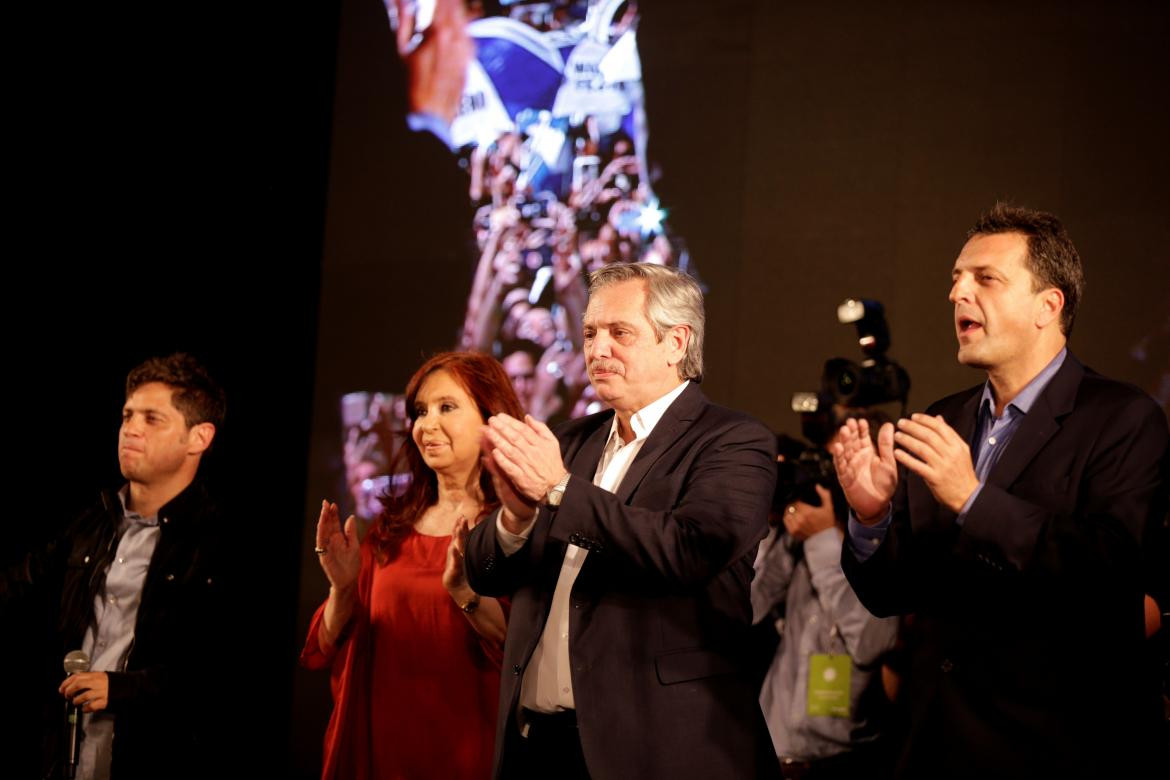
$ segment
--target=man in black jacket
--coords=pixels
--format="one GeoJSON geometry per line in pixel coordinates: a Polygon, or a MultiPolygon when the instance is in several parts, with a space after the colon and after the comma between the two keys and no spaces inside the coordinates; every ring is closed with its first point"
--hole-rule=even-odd
{"type": "Polygon", "coordinates": [[[913,666],[906,686],[911,728],[897,774],[901,777],[1145,777],[1156,745],[1158,697],[1143,668],[1142,546],[1165,512],[1168,434],[1165,415],[1152,399],[1131,386],[1102,377],[1080,363],[1066,347],[1083,286],[1080,258],[1058,219],[1048,214],[1000,204],[977,222],[953,267],[952,301],[959,362],[987,372],[986,382],[880,430],[875,451],[864,423],[849,422],[835,451],[838,475],[854,513],[841,563],[861,602],[876,615],[914,614],[919,641],[912,647],[913,666]]]}
{"type": "Polygon", "coordinates": [[[76,771],[79,778],[186,776],[206,753],[201,740],[208,724],[200,704],[211,699],[205,686],[213,621],[220,615],[216,597],[222,587],[218,515],[196,472],[224,417],[224,394],[193,357],[177,354],[146,361],[128,374],[118,449],[120,469],[127,482],[118,492],[106,492],[47,549],[29,557],[11,582],[4,600],[35,596],[48,605],[59,604],[52,647],[59,651],[43,674],[46,689],[41,770],[44,778],[72,775],[65,725],[65,699],[82,709],[83,736],[76,771]],[[59,658],[78,649],[88,656],[90,668],[63,679],[59,658]]]}
{"type": "Polygon", "coordinates": [[[593,273],[583,333],[591,383],[611,410],[566,423],[554,433],[529,416],[522,422],[496,414],[485,429],[485,466],[492,472],[503,505],[499,514],[475,527],[466,545],[468,579],[478,594],[512,596],[501,684],[495,775],[502,778],[778,778],[779,768],[754,689],[748,681],[743,651],[751,624],[750,583],[756,547],[764,535],[775,478],[774,436],[750,416],[709,403],[696,384],[702,375],[703,303],[698,283],[681,272],[645,263],[610,265],[593,273]]]}

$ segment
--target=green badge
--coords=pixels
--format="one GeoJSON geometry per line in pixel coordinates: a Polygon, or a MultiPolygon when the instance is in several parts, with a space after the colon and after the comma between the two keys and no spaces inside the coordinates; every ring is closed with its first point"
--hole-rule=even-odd
{"type": "Polygon", "coordinates": [[[809,669],[807,715],[849,718],[851,661],[849,655],[812,654],[810,658],[809,669]]]}

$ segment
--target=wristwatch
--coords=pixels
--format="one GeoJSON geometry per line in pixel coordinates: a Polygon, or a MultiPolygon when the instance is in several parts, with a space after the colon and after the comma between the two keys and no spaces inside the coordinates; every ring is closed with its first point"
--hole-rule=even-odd
{"type": "Polygon", "coordinates": [[[480,604],[480,598],[478,594],[473,594],[472,598],[460,605],[460,609],[465,613],[470,614],[474,613],[478,608],[480,604]]]}
{"type": "Polygon", "coordinates": [[[567,471],[562,478],[549,490],[545,497],[545,505],[554,508],[559,506],[561,502],[571,475],[567,471]]]}

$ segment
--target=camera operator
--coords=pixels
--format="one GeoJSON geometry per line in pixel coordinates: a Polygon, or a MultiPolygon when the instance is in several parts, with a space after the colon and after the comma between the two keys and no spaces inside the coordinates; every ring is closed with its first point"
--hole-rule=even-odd
{"type": "Polygon", "coordinates": [[[910,386],[909,373],[887,355],[892,340],[881,302],[849,298],[837,307],[838,322],[855,326],[863,359],[859,362],[839,356],[824,363],[819,392],[794,394],[793,409],[801,414],[803,435],[813,446],[782,436],[778,446],[778,476],[769,532],[759,548],[751,591],[754,624],[765,628],[772,621],[781,635],[779,650],[773,654],[761,688],[760,701],[785,778],[883,778],[890,768],[885,743],[892,716],[890,696],[883,687],[883,662],[897,642],[899,626],[897,618],[876,619],[860,602],[845,576],[840,563],[848,509],[829,451],[846,419],[865,419],[875,431],[889,417],[880,409],[897,402],[905,412],[910,386]]]}
{"type": "MultiPolygon", "coordinates": [[[[871,780],[885,775],[879,742],[883,713],[889,706],[881,686],[880,661],[894,645],[898,628],[897,618],[876,619],[861,605],[841,570],[840,559],[847,510],[824,448],[808,448],[796,458],[782,454],[778,458],[779,477],[769,532],[759,548],[751,590],[754,623],[774,619],[782,639],[763,682],[760,701],[784,776],[816,779],[863,776],[871,780]]],[[[863,414],[871,419],[881,414],[872,412],[863,414]]]]}

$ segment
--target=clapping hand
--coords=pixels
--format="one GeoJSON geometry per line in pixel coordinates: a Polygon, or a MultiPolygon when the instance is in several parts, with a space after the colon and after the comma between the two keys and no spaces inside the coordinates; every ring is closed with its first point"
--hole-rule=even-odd
{"type": "Polygon", "coordinates": [[[540,501],[566,472],[561,455],[559,442],[547,426],[529,415],[522,422],[505,414],[496,414],[489,419],[486,434],[492,446],[491,456],[494,464],[508,479],[520,494],[532,502],[540,501]]]}
{"type": "Polygon", "coordinates": [[[497,414],[490,418],[484,429],[483,448],[483,463],[492,476],[496,491],[504,509],[500,517],[506,529],[515,533],[530,522],[537,505],[566,472],[560,452],[559,442],[547,426],[529,415],[522,422],[505,414],[497,414]]]}
{"type": "Polygon", "coordinates": [[[479,520],[469,521],[465,515],[460,515],[455,524],[452,531],[452,539],[448,547],[445,566],[442,575],[442,583],[449,592],[454,592],[467,586],[464,559],[467,540],[471,529],[477,524],[479,520]]]}
{"type": "Polygon", "coordinates": [[[879,431],[876,450],[870,438],[868,422],[863,418],[859,420],[850,418],[841,428],[831,449],[838,479],[847,501],[861,524],[873,525],[884,519],[898,483],[897,462],[894,453],[894,425],[885,423],[879,431]]]}
{"type": "Polygon", "coordinates": [[[348,591],[357,580],[361,562],[360,543],[358,537],[355,517],[351,514],[342,528],[337,504],[323,501],[317,526],[316,541],[316,551],[321,565],[333,589],[339,591],[348,591]]]}
{"type": "Polygon", "coordinates": [[[972,461],[969,445],[942,417],[914,413],[909,419],[899,419],[894,439],[900,448],[895,452],[896,460],[923,479],[937,501],[956,513],[960,512],[979,483],[972,461]]]}

